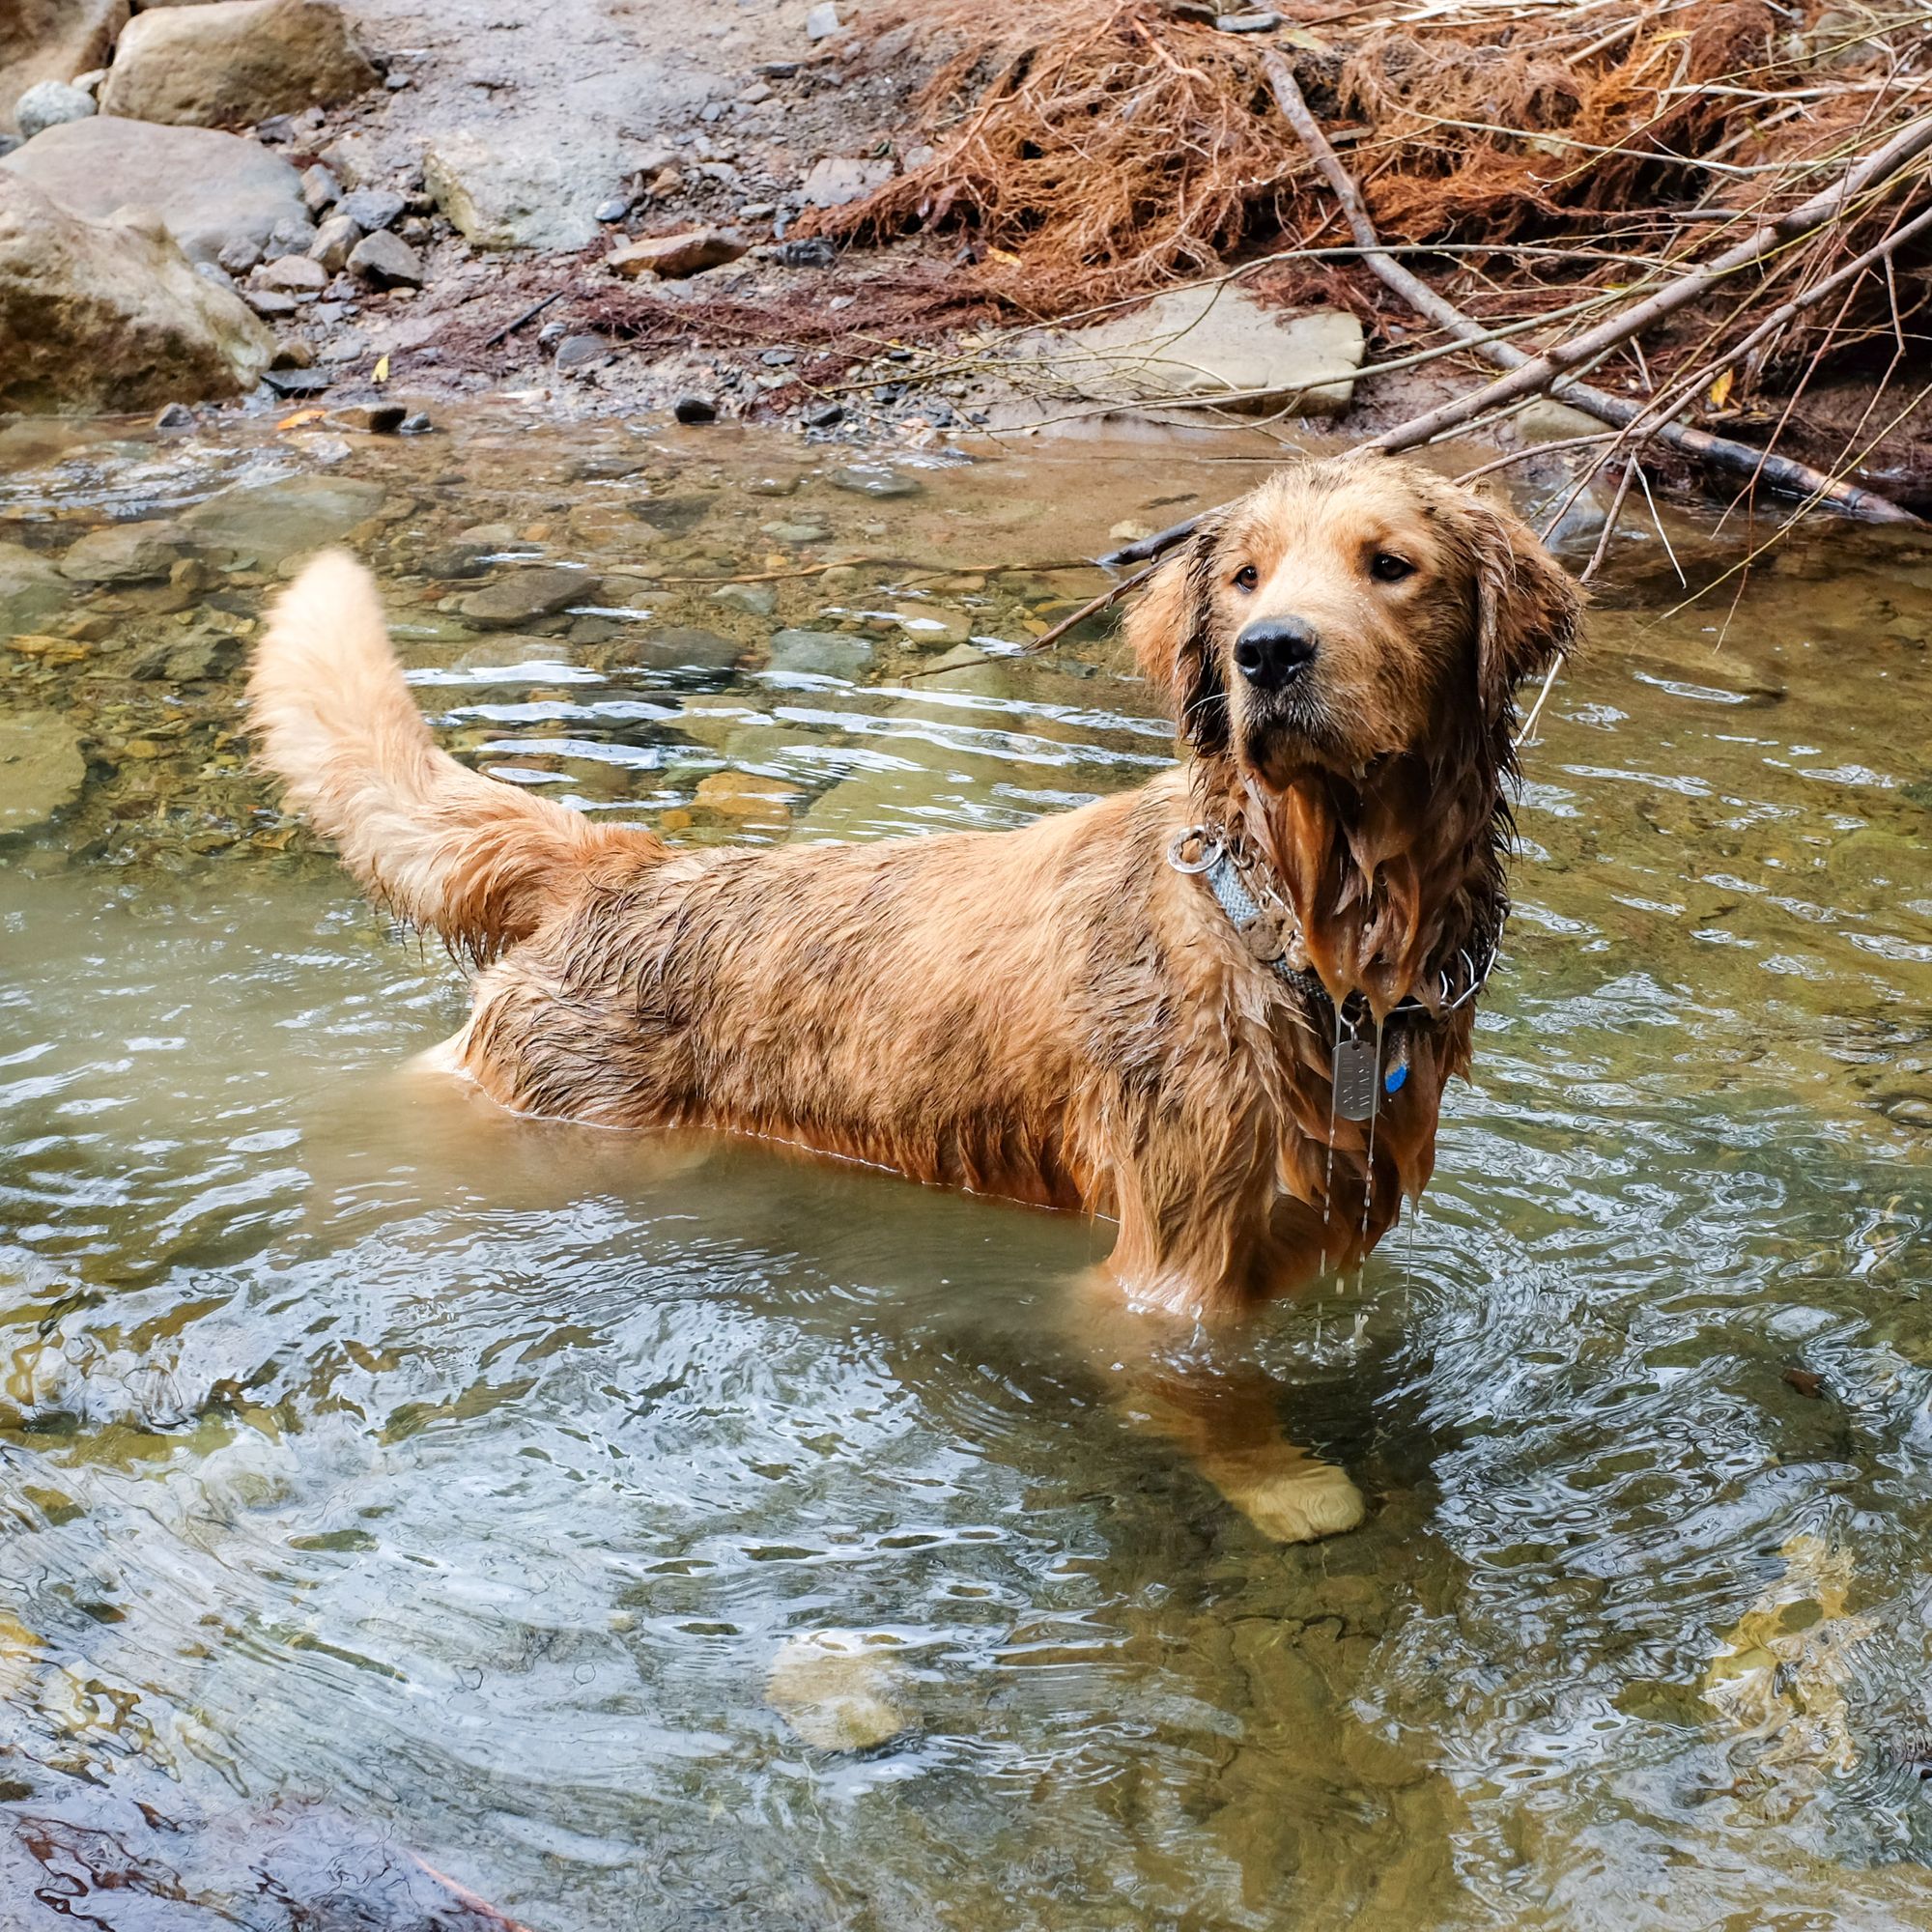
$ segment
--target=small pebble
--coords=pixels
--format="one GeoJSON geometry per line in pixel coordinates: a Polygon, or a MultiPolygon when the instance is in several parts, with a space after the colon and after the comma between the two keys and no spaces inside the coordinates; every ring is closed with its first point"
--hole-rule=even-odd
{"type": "Polygon", "coordinates": [[[306,169],[300,177],[300,187],[303,200],[311,214],[317,216],[339,200],[342,192],[340,182],[331,170],[318,161],[306,169]]]}
{"type": "Polygon", "coordinates": [[[610,360],[611,345],[605,338],[592,334],[574,334],[566,337],[557,344],[554,365],[560,374],[584,370],[610,360]]]}
{"type": "Polygon", "coordinates": [[[833,267],[837,259],[834,244],[824,238],[811,237],[781,242],[772,250],[772,259],[785,267],[821,269],[833,267]]]}
{"type": "Polygon", "coordinates": [[[416,412],[406,416],[399,426],[398,433],[404,435],[421,435],[431,433],[434,428],[433,420],[426,412],[416,412]]]}
{"type": "Polygon", "coordinates": [[[179,402],[172,402],[161,409],[156,417],[154,426],[159,430],[176,430],[193,428],[196,420],[190,409],[179,402]]]}
{"type": "Polygon", "coordinates": [[[845,412],[842,405],[833,402],[825,402],[806,412],[803,419],[809,428],[830,428],[843,419],[845,412]]]}
{"type": "Polygon", "coordinates": [[[852,466],[835,470],[829,479],[834,488],[878,499],[911,497],[922,493],[923,486],[916,479],[890,469],[881,467],[852,466]]]}
{"type": "Polygon", "coordinates": [[[632,204],[628,196],[613,196],[599,204],[594,213],[594,218],[601,223],[611,224],[623,220],[630,211],[632,204]]]}
{"type": "Polygon", "coordinates": [[[775,348],[763,352],[760,357],[761,363],[768,367],[782,367],[792,364],[796,359],[795,353],[786,349],[775,348]]]}
{"type": "Polygon", "coordinates": [[[699,395],[690,395],[681,398],[674,404],[673,414],[678,422],[690,425],[709,423],[715,421],[718,413],[716,403],[711,398],[699,395]]]}

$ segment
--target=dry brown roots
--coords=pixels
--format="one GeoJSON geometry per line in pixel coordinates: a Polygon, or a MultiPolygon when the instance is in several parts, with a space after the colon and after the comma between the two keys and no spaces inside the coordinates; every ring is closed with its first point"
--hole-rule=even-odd
{"type": "MultiPolygon", "coordinates": [[[[1932,104],[1932,5],[1926,0],[1810,0],[1797,8],[1755,0],[1475,0],[1429,14],[1408,4],[1267,4],[1298,24],[1253,36],[1221,32],[1174,0],[923,0],[867,16],[867,29],[906,17],[960,45],[915,102],[915,126],[886,131],[916,163],[864,202],[809,216],[819,232],[851,242],[952,228],[968,238],[978,284],[1012,308],[1045,316],[1218,271],[1262,251],[1348,245],[1334,201],[1272,102],[1261,70],[1269,51],[1284,54],[1388,243],[1453,249],[1452,294],[1486,323],[1535,317],[1595,286],[1629,286],[1648,264],[1685,265],[1820,187],[1854,152],[1932,104]]],[[[1785,332],[1735,379],[1734,412],[1764,368],[1804,368],[1821,346],[1897,345],[1928,295],[1922,248],[1785,332]]],[[[1923,168],[1910,184],[1774,266],[1753,291],[1780,299],[1932,198],[1923,168]]],[[[1710,351],[1749,328],[1746,291],[1727,290],[1651,348],[1666,364],[1710,351]]],[[[1278,267],[1270,293],[1303,299],[1351,287],[1358,310],[1391,312],[1388,297],[1343,257],[1278,267]]]]}

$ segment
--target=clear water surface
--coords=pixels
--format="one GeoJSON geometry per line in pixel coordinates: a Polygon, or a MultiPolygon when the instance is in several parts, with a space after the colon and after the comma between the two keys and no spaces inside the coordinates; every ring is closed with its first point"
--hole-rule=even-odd
{"type": "MultiPolygon", "coordinates": [[[[850,837],[1017,823],[1157,771],[1169,738],[1104,627],[1034,661],[1012,655],[1099,580],[1036,569],[1220,498],[1257,471],[1225,453],[1099,444],[835,477],[841,455],[742,435],[531,426],[481,412],[409,442],[255,427],[184,439],[38,428],[0,435],[0,706],[66,719],[89,759],[86,789],[62,818],[0,851],[0,1924],[13,1927],[398,1926],[956,1928],[1918,1927],[1932,1921],[1932,551],[1922,540],[1820,526],[1689,608],[1653,528],[1617,543],[1588,659],[1558,686],[1529,758],[1516,919],[1424,1213],[1351,1281],[1218,1346],[1266,1365],[1295,1432],[1351,1469],[1373,1501],[1361,1532],[1313,1548],[1272,1548],[1182,1462],[1123,1423],[1066,1327],[1064,1289],[1105,1231],[740,1143],[673,1148],[508,1119],[397,1077],[465,1009],[456,968],[388,929],[244,768],[237,663],[267,593],[305,543],[343,536],[383,574],[413,677],[444,741],[484,769],[684,839],[850,837]],[[833,1628],[888,1652],[902,1733],[854,1753],[804,1744],[766,1691],[781,1645],[833,1628]],[[159,521],[167,578],[50,582],[44,566],[125,520],[159,521]],[[527,564],[583,566],[581,599],[491,630],[462,604],[527,564]],[[792,570],[844,554],[883,560],[726,588],[669,579],[792,570]]],[[[1694,583],[1719,577],[1762,532],[1677,520],[1671,539],[1694,583]]]]}

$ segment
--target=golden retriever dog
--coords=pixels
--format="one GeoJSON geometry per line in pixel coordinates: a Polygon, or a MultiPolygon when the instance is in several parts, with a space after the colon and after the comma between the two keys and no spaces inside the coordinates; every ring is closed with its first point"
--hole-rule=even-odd
{"type": "MultiPolygon", "coordinates": [[[[473,1009],[439,1059],[517,1113],[634,1129],[705,1127],[772,1138],[944,1184],[1111,1218],[1119,1230],[1105,1275],[1127,1302],[1195,1320],[1237,1313],[1366,1255],[1430,1177],[1442,1086],[1468,1065],[1474,1004],[1501,934],[1518,682],[1542,672],[1574,641],[1581,593],[1512,512],[1418,466],[1364,452],[1291,466],[1203,524],[1155,575],[1126,623],[1140,667],[1173,704],[1183,761],[1151,783],[1010,832],[757,848],[676,849],[646,830],[607,825],[464,768],[436,746],[395,665],[372,579],[346,554],[318,557],[279,601],[254,664],[248,697],[260,755],[374,898],[476,959],[473,1009]]],[[[1277,1512],[1276,1533],[1319,1533],[1360,1517],[1360,1499],[1334,1472],[1328,1510],[1277,1512]]],[[[1211,1462],[1206,1423],[1163,1397],[1161,1425],[1211,1462]]]]}

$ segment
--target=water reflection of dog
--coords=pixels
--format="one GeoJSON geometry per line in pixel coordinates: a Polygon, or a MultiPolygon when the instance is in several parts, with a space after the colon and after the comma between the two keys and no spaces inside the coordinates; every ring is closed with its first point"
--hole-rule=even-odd
{"type": "MultiPolygon", "coordinates": [[[[1499,940],[1517,685],[1571,644],[1581,598],[1526,527],[1504,510],[1413,465],[1360,455],[1289,468],[1204,525],[1156,578],[1129,622],[1143,669],[1170,692],[1189,762],[1145,786],[1011,832],[788,848],[675,850],[645,830],[603,825],[464,769],[436,747],[395,666],[369,576],[341,555],[317,560],[283,598],[258,657],[249,694],[265,758],[375,896],[482,961],[470,1020],[438,1059],[514,1112],[618,1127],[735,1129],[873,1162],[923,1179],[1112,1217],[1119,1238],[1098,1276],[1121,1305],[1186,1321],[1236,1313],[1367,1253],[1430,1177],[1442,1085],[1468,1064],[1474,1001],[1499,940]]],[[[1149,1376],[1129,1398],[1150,1423],[1192,1452],[1252,1517],[1285,1539],[1330,1533],[1358,1521],[1362,1501],[1348,1480],[1279,1440],[1266,1398],[1233,1403],[1224,1387],[1149,1376]]]]}

